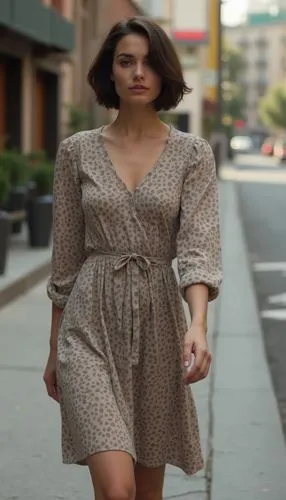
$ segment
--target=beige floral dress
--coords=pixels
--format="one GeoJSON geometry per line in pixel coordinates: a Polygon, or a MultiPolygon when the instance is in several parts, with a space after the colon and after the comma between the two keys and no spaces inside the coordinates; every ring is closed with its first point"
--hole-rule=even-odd
{"type": "Polygon", "coordinates": [[[203,467],[196,410],[191,391],[183,382],[182,351],[186,324],[180,291],[183,297],[185,288],[191,284],[204,283],[209,287],[209,300],[216,298],[221,280],[221,260],[216,173],[211,149],[206,140],[171,128],[167,143],[160,157],[135,191],[131,193],[117,174],[105,147],[101,129],[80,132],[60,143],[56,162],[54,186],[54,216],[52,270],[47,287],[48,295],[55,304],[64,309],[59,330],[57,373],[61,402],[63,462],[85,464],[87,455],[109,450],[121,450],[130,454],[134,460],[148,467],[156,467],[169,463],[179,467],[191,475],[203,467]],[[171,263],[177,256],[180,281],[179,287],[171,263]]]}

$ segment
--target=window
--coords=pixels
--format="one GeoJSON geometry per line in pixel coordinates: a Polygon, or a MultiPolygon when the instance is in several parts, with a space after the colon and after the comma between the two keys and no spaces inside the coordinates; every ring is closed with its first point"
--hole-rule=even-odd
{"type": "Polygon", "coordinates": [[[260,35],[256,40],[255,42],[256,46],[260,49],[263,49],[267,47],[268,45],[268,41],[264,36],[260,35]]]}
{"type": "Polygon", "coordinates": [[[261,70],[265,70],[267,68],[267,64],[268,62],[266,58],[266,57],[261,56],[256,60],[256,64],[257,68],[261,70]]]}
{"type": "Polygon", "coordinates": [[[249,47],[249,40],[247,38],[243,38],[239,40],[239,44],[242,49],[245,49],[249,47]]]}
{"type": "Polygon", "coordinates": [[[258,84],[257,88],[258,96],[260,97],[264,97],[267,91],[267,86],[263,84],[258,84]]]}

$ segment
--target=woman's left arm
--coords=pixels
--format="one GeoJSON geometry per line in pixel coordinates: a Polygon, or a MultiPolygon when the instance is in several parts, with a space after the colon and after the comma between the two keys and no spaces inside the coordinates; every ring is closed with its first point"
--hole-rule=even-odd
{"type": "Polygon", "coordinates": [[[210,146],[204,139],[198,138],[193,146],[187,175],[184,182],[181,200],[180,227],[177,239],[177,249],[178,267],[182,294],[189,307],[191,318],[191,325],[185,335],[184,346],[184,365],[186,367],[185,384],[196,382],[206,377],[209,371],[211,360],[211,355],[208,349],[207,338],[207,320],[208,302],[213,300],[217,297],[222,278],[218,191],[214,156],[210,146]],[[194,363],[191,369],[187,370],[193,354],[195,358],[194,363]]]}

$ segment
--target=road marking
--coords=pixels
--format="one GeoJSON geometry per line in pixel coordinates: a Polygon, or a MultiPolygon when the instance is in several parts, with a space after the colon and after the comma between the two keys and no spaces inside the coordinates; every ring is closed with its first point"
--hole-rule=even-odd
{"type": "Polygon", "coordinates": [[[271,171],[273,172],[259,170],[255,171],[251,169],[251,167],[247,170],[239,170],[232,166],[222,166],[220,170],[220,175],[223,180],[230,180],[240,182],[252,182],[256,183],[279,184],[286,184],[286,171],[277,170],[271,171]]]}
{"type": "Polygon", "coordinates": [[[286,309],[280,309],[276,310],[269,310],[261,311],[261,314],[262,318],[272,319],[280,321],[285,321],[286,319],[286,309]]]}
{"type": "Polygon", "coordinates": [[[286,293],[284,293],[280,294],[271,296],[268,297],[268,301],[270,304],[274,304],[278,305],[278,304],[286,306],[286,293]]]}
{"type": "Polygon", "coordinates": [[[253,268],[255,271],[264,272],[275,271],[286,272],[286,262],[261,262],[253,264],[253,268]]]}

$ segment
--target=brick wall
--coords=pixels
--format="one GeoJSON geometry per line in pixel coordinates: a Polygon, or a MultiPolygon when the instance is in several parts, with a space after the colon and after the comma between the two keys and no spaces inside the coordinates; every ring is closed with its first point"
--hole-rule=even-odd
{"type": "Polygon", "coordinates": [[[109,27],[110,27],[117,22],[123,19],[137,15],[138,15],[138,11],[130,1],[126,0],[111,0],[109,4],[109,8],[107,13],[108,17],[107,19],[108,21],[109,27]]]}

